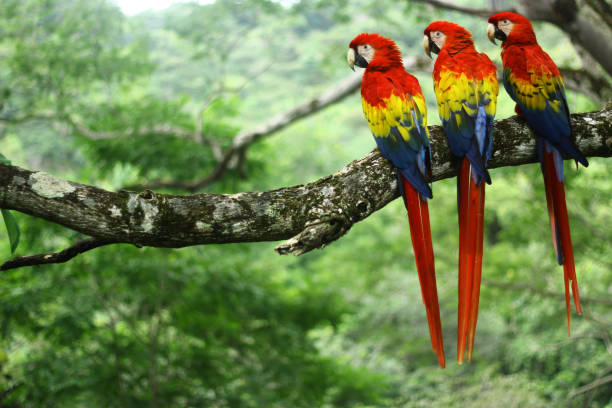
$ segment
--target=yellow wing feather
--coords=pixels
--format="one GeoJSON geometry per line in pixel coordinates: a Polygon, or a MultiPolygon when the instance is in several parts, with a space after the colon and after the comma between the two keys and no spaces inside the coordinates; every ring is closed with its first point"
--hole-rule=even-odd
{"type": "MultiPolygon", "coordinates": [[[[447,121],[451,119],[451,113],[458,113],[463,111],[472,117],[476,116],[477,110],[482,101],[485,101],[485,112],[491,116],[495,116],[499,88],[497,80],[494,74],[485,77],[481,80],[470,78],[463,72],[459,73],[447,70],[440,73],[440,79],[434,82],[434,89],[438,103],[438,109],[440,116],[443,121],[447,121]]],[[[461,124],[461,115],[455,115],[455,120],[459,127],[461,124]]]]}
{"type": "Polygon", "coordinates": [[[374,136],[383,138],[390,137],[395,139],[396,136],[391,132],[391,128],[396,127],[404,141],[409,141],[411,137],[410,133],[416,126],[413,116],[420,122],[419,126],[427,130],[426,125],[426,107],[424,98],[420,95],[404,97],[392,94],[389,98],[383,98],[381,103],[377,105],[371,105],[362,97],[362,102],[363,110],[371,130],[374,136]]]}
{"type": "Polygon", "coordinates": [[[558,95],[558,89],[563,89],[564,86],[562,78],[553,75],[549,72],[543,72],[540,70],[529,71],[530,79],[529,81],[516,77],[509,69],[506,73],[508,82],[516,89],[515,93],[520,102],[529,109],[542,111],[546,109],[547,105],[551,107],[555,113],[559,113],[563,102],[558,95]]]}

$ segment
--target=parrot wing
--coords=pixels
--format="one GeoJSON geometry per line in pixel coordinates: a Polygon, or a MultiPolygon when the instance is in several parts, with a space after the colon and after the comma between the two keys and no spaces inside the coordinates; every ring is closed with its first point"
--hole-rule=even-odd
{"type": "Polygon", "coordinates": [[[490,177],[486,169],[486,163],[491,156],[492,148],[492,136],[491,131],[497,103],[498,86],[496,76],[496,68],[484,54],[470,55],[470,61],[463,62],[456,56],[460,60],[441,64],[442,67],[435,76],[434,87],[438,104],[438,109],[451,150],[455,156],[460,157],[467,156],[475,170],[478,177],[490,184],[490,177]],[[477,72],[477,75],[470,75],[471,71],[477,72]]]}
{"type": "MultiPolygon", "coordinates": [[[[515,100],[520,111],[538,135],[544,138],[563,153],[568,155],[585,166],[589,165],[588,161],[571,140],[571,130],[569,113],[563,80],[552,59],[538,47],[522,48],[514,47],[503,72],[504,85],[510,96],[515,100]]],[[[563,180],[562,172],[558,177],[563,180]]]]}
{"type": "Polygon", "coordinates": [[[459,219],[459,293],[457,361],[463,363],[466,344],[468,348],[468,361],[472,358],[478,311],[482,265],[485,185],[482,181],[491,182],[486,166],[492,152],[492,126],[497,104],[498,87],[496,67],[486,55],[478,53],[474,50],[454,54],[440,53],[434,69],[434,86],[440,115],[449,146],[454,156],[462,158],[457,179],[457,194],[459,219]]]}
{"type": "Polygon", "coordinates": [[[537,140],[541,171],[544,177],[545,190],[554,247],[558,263],[563,265],[565,286],[566,310],[568,325],[568,334],[570,329],[570,285],[577,313],[582,314],[576,276],[572,244],[565,195],[562,153],[566,154],[587,167],[588,161],[571,140],[571,128],[568,108],[563,81],[555,64],[538,45],[528,47],[519,47],[515,46],[505,50],[502,56],[504,60],[504,86],[517,105],[520,112],[538,135],[537,140]]]}
{"type": "Polygon", "coordinates": [[[430,147],[426,122],[426,109],[424,97],[420,94],[414,94],[406,93],[398,83],[389,79],[385,87],[377,87],[378,95],[368,94],[368,98],[362,98],[363,109],[369,125],[380,151],[399,171],[423,197],[432,198],[432,192],[427,180],[431,173],[430,147]],[[379,101],[379,104],[371,104],[369,100],[379,101]]]}
{"type": "Polygon", "coordinates": [[[411,236],[423,302],[425,306],[433,350],[437,355],[440,366],[445,368],[445,358],[436,280],[433,248],[427,199],[432,197],[431,189],[427,182],[431,172],[431,164],[428,131],[426,124],[426,105],[416,78],[401,69],[390,73],[366,72],[367,78],[362,85],[362,102],[365,115],[380,152],[398,169],[398,185],[407,210],[411,236]]]}

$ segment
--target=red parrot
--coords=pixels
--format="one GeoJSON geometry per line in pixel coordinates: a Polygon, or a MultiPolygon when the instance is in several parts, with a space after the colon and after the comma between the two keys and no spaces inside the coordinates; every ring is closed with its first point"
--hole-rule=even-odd
{"type": "Polygon", "coordinates": [[[581,315],[581,309],[575,269],[568,214],[566,206],[562,154],[587,167],[589,162],[572,141],[570,119],[563,80],[557,67],[548,54],[541,49],[537,42],[535,33],[529,20],[521,15],[510,12],[502,12],[489,17],[488,37],[494,43],[496,38],[502,41],[503,81],[507,92],[516,103],[516,113],[525,118],[536,134],[537,148],[541,169],[544,179],[547,204],[552,232],[552,238],[557,260],[564,270],[566,310],[569,335],[570,327],[570,284],[577,313],[581,315]]]}
{"type": "Polygon", "coordinates": [[[354,38],[350,44],[347,58],[350,67],[354,70],[354,65],[365,68],[361,88],[363,110],[378,147],[384,157],[391,161],[397,170],[398,185],[407,210],[417,270],[421,287],[421,293],[426,309],[432,345],[441,367],[445,367],[445,359],[435,273],[433,248],[432,243],[427,199],[432,197],[432,192],[427,179],[431,172],[430,148],[426,120],[426,104],[417,79],[404,70],[400,52],[394,41],[376,34],[363,33],[354,38]]]}
{"type": "Polygon", "coordinates": [[[459,292],[457,361],[463,364],[466,342],[468,346],[467,359],[471,362],[477,320],[482,266],[485,182],[490,184],[491,180],[486,167],[492,152],[492,126],[497,104],[498,87],[496,67],[486,55],[476,51],[470,32],[455,23],[438,21],[430,24],[424,31],[425,36],[423,45],[427,54],[434,52],[438,54],[433,71],[434,88],[440,116],[449,147],[458,164],[457,188],[458,198],[459,244],[458,280],[459,292]]]}

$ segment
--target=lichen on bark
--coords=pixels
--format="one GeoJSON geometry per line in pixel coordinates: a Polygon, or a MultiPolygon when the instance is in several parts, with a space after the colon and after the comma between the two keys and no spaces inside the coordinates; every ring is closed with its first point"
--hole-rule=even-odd
{"type": "MultiPolygon", "coordinates": [[[[260,192],[246,192],[234,194],[205,194],[181,195],[159,194],[149,190],[138,192],[121,191],[116,193],[85,185],[67,181],[14,166],[0,164],[0,208],[13,209],[60,224],[107,243],[126,243],[158,247],[177,247],[215,243],[290,240],[276,247],[278,252],[300,254],[326,245],[342,236],[356,223],[364,219],[398,197],[396,174],[390,163],[374,150],[335,173],[307,184],[260,192]]],[[[531,129],[518,116],[494,122],[495,141],[493,157],[490,162],[491,168],[536,162],[535,143],[531,129]]],[[[600,111],[572,115],[572,124],[577,144],[586,155],[608,157],[612,154],[612,107],[607,107],[600,111]]],[[[430,126],[432,153],[432,181],[455,176],[450,154],[440,127],[430,126]]],[[[99,241],[85,243],[93,248],[101,245],[99,241]]]]}

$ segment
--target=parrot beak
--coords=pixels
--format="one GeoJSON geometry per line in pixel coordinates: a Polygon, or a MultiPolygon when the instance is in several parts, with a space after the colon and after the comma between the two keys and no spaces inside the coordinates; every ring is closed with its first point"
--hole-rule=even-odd
{"type": "Polygon", "coordinates": [[[349,67],[354,71],[355,71],[354,67],[355,63],[355,52],[353,48],[349,48],[347,56],[347,59],[349,67]]]}
{"type": "Polygon", "coordinates": [[[356,66],[362,68],[366,68],[369,64],[367,60],[361,55],[360,54],[355,52],[354,48],[349,48],[347,56],[347,60],[350,68],[354,71],[355,71],[354,66],[356,66]]]}
{"type": "Polygon", "coordinates": [[[423,41],[423,47],[427,56],[431,59],[432,58],[431,55],[430,42],[430,38],[426,35],[425,34],[423,41]]]}
{"type": "Polygon", "coordinates": [[[440,48],[438,47],[436,43],[434,43],[432,39],[426,35],[423,40],[423,47],[425,51],[429,58],[433,58],[431,56],[431,52],[437,54],[440,52],[440,48]]]}
{"type": "Polygon", "coordinates": [[[487,31],[487,34],[491,42],[495,44],[495,39],[497,39],[503,42],[507,40],[507,36],[504,31],[503,31],[498,27],[490,23],[489,23],[487,31]]]}
{"type": "Polygon", "coordinates": [[[495,38],[495,29],[496,27],[491,23],[489,23],[487,29],[487,34],[489,39],[492,43],[496,45],[495,38]]]}

